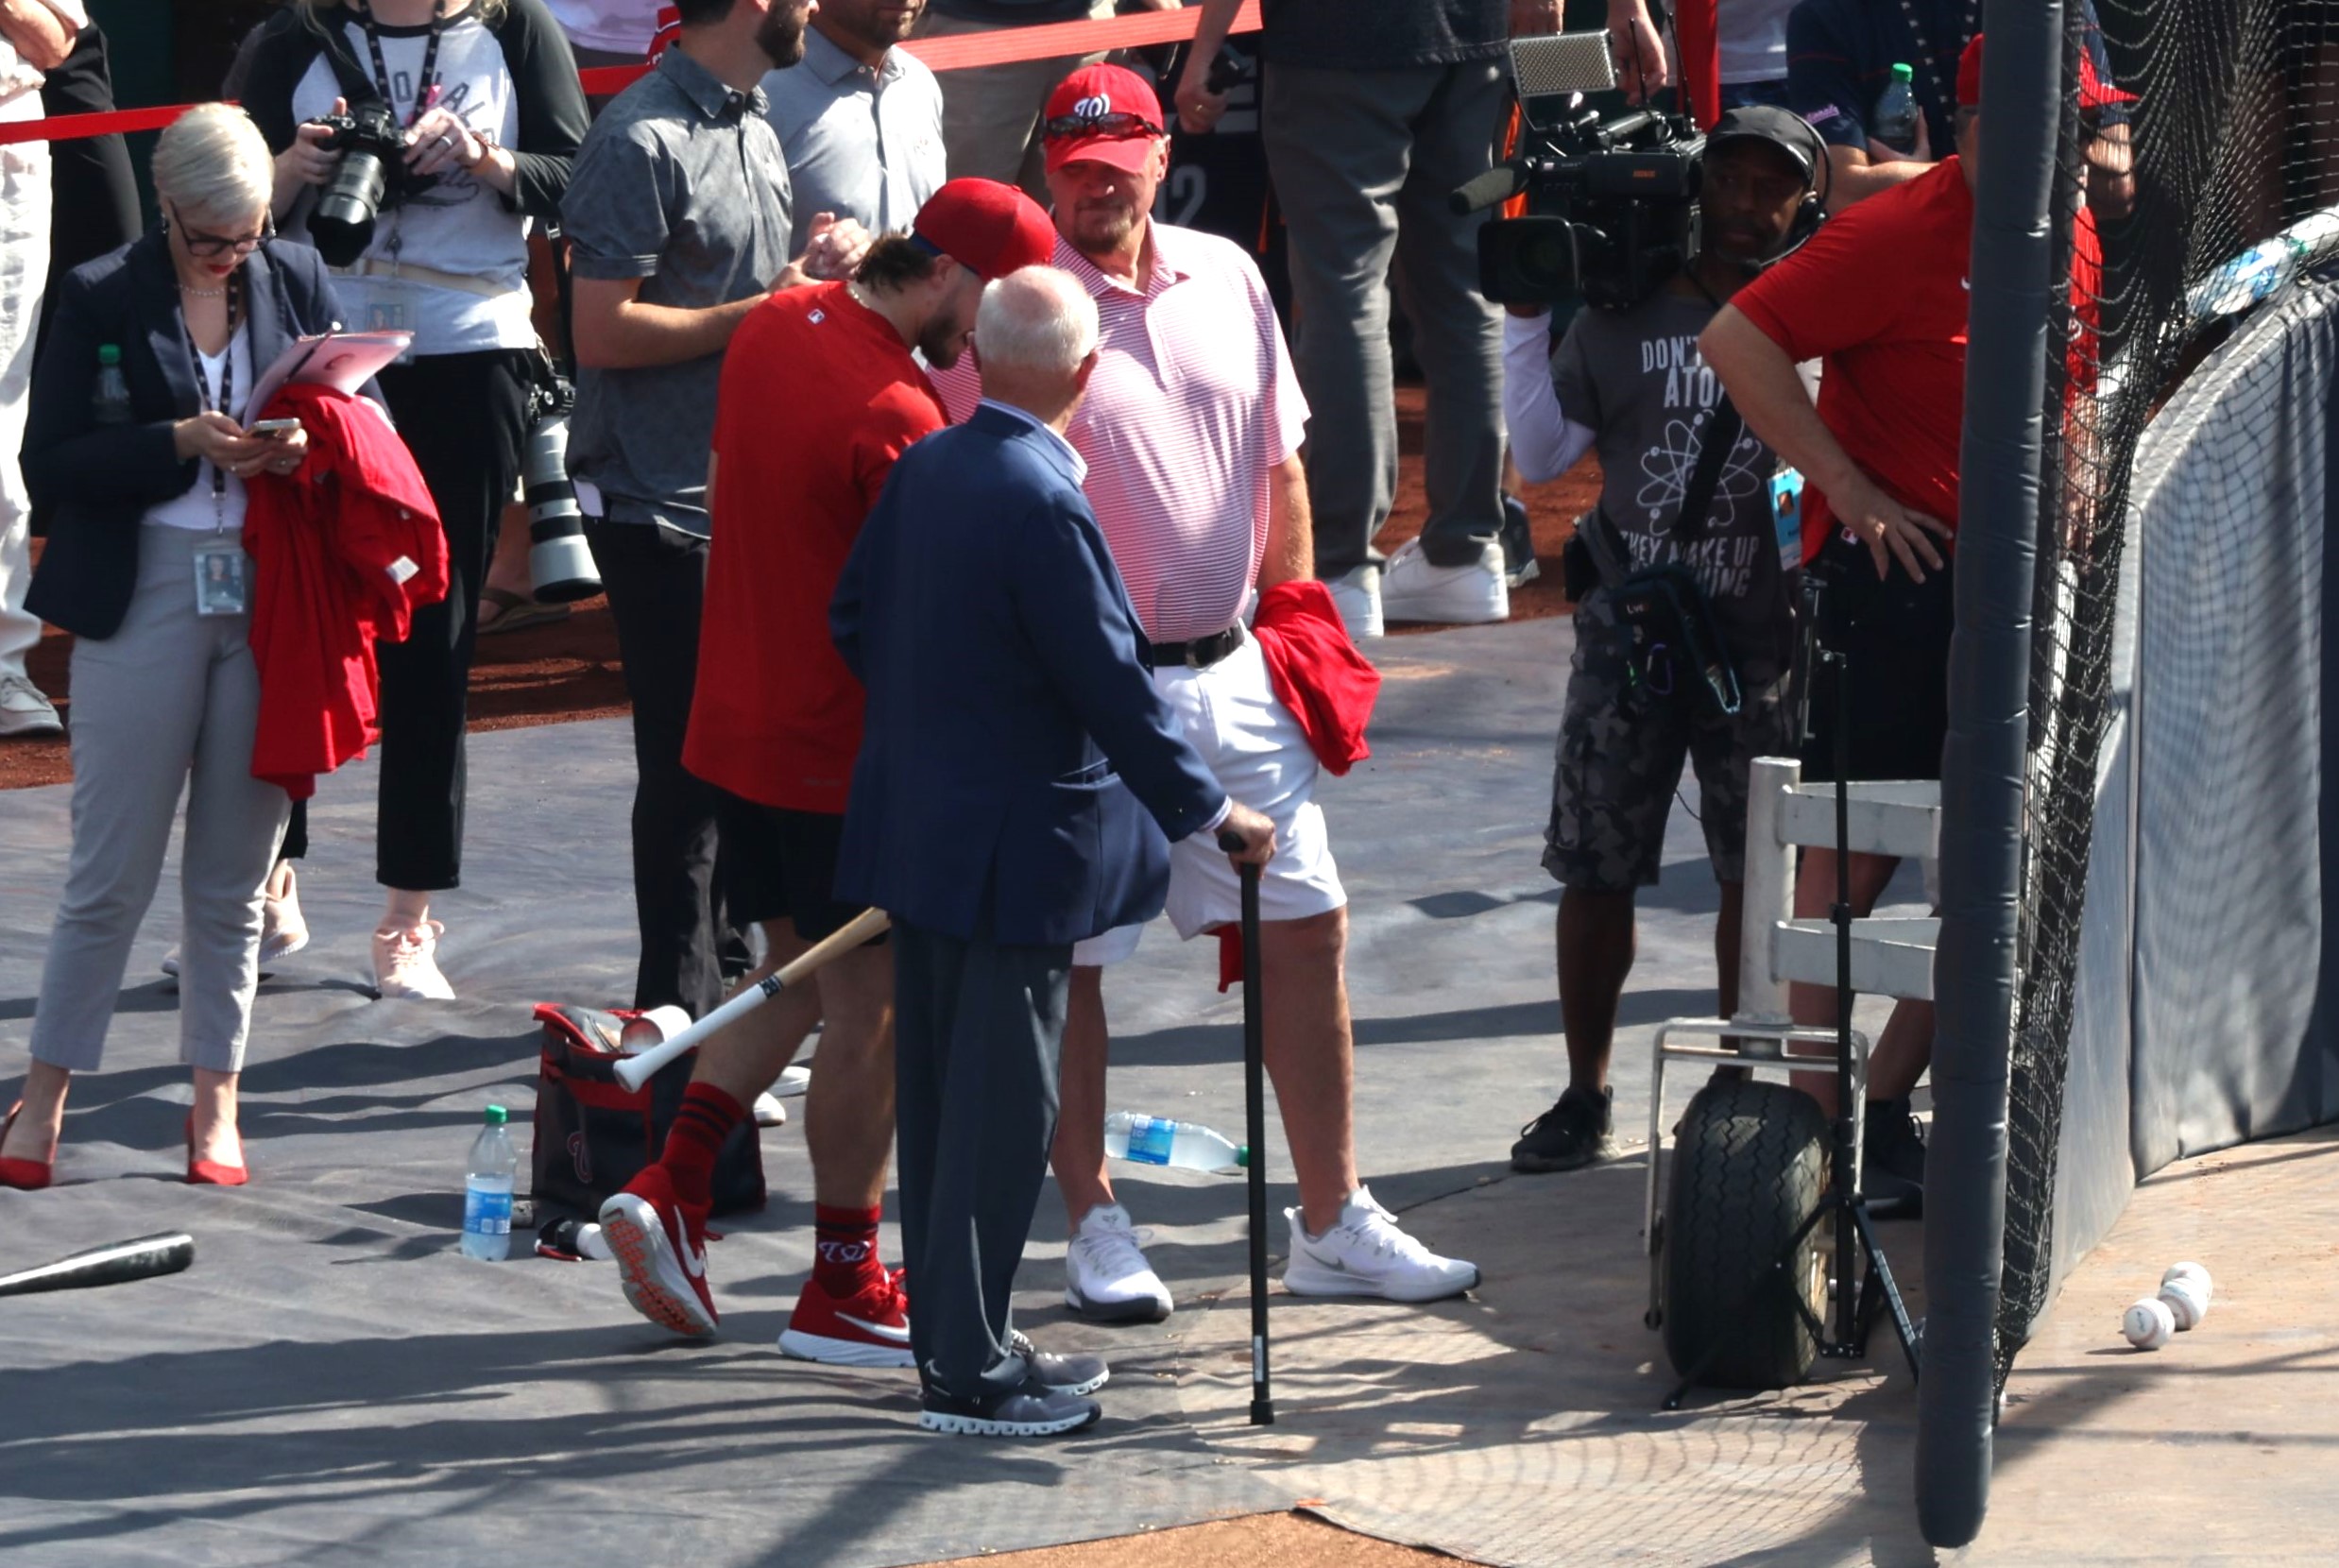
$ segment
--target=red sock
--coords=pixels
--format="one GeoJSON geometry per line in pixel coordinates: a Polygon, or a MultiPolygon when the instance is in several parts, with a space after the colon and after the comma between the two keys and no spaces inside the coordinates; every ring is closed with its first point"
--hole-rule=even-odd
{"type": "Polygon", "coordinates": [[[747,1118],[748,1111],[726,1092],[710,1084],[695,1082],[688,1085],[681,1105],[670,1129],[661,1160],[680,1199],[704,1210],[711,1202],[711,1175],[716,1157],[732,1130],[747,1118]]]}
{"type": "Polygon", "coordinates": [[[881,1212],[879,1208],[856,1209],[815,1205],[816,1241],[813,1279],[833,1297],[845,1298],[857,1293],[867,1278],[881,1268],[878,1254],[878,1234],[881,1212]]]}

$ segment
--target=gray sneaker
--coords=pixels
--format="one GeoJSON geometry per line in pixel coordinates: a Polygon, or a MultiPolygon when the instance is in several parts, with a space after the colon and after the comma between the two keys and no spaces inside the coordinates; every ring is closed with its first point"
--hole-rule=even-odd
{"type": "Polygon", "coordinates": [[[0,737],[8,738],[54,736],[63,733],[63,724],[51,701],[23,675],[10,674],[0,677],[0,737]]]}

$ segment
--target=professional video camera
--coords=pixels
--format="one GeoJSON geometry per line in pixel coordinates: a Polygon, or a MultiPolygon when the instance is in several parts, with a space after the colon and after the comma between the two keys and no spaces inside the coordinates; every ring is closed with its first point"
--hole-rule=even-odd
{"type": "Polygon", "coordinates": [[[1455,213],[1464,215],[1526,193],[1528,215],[1489,221],[1479,233],[1480,290],[1500,303],[1555,303],[1579,294],[1592,306],[1616,310],[1636,304],[1689,263],[1699,248],[1699,189],[1704,140],[1688,119],[1643,109],[1606,120],[1584,105],[1584,93],[1613,88],[1615,78],[1604,32],[1514,40],[1511,50],[1524,112],[1519,155],[1456,190],[1450,199],[1455,213]]]}
{"type": "Polygon", "coordinates": [[[340,158],[322,189],[307,225],[311,241],[328,264],[346,267],[357,262],[370,242],[380,212],[436,184],[437,176],[414,176],[406,166],[407,135],[388,108],[377,101],[358,104],[346,113],[322,115],[307,123],[326,127],[332,134],[320,145],[340,158]]]}

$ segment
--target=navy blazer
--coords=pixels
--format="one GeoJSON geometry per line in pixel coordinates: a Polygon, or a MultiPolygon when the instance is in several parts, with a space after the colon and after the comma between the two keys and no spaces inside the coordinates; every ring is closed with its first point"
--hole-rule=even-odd
{"type": "Polygon", "coordinates": [[[1227,796],[1187,741],[1142,663],[1136,616],[1066,452],[1030,423],[985,406],[966,423],[924,438],[899,458],[850,555],[830,607],[838,651],[866,686],[865,727],[843,831],[836,895],[939,934],[1015,945],[1064,945],[1160,913],[1168,884],[1168,844],[1203,828],[1227,796]]]}
{"type": "MultiPolygon", "coordinates": [[[[34,503],[52,508],[47,543],[25,602],[29,612],[79,637],[102,640],[118,631],[135,590],[141,520],[148,510],[185,493],[196,481],[200,464],[176,456],[172,426],[202,409],[196,363],[183,325],[178,282],[163,232],[159,228],[124,247],[72,270],[59,287],[31,385],[22,469],[34,503]],[[101,345],[117,345],[133,411],[128,425],[99,426],[93,406],[101,345]]],[[[297,338],[338,326],[338,309],[322,259],[308,247],[270,240],[247,258],[243,270],[249,352],[256,378],[297,338]]]]}

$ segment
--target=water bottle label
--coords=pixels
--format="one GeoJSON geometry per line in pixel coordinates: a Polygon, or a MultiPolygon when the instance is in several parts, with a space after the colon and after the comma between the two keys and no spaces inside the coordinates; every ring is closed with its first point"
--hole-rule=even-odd
{"type": "Polygon", "coordinates": [[[1170,1162],[1171,1149],[1175,1134],[1175,1123],[1167,1119],[1135,1116],[1128,1131],[1128,1161],[1167,1167],[1170,1162]]]}
{"type": "Polygon", "coordinates": [[[483,1236],[504,1236],[510,1233],[513,1195],[509,1192],[498,1192],[467,1187],[464,1228],[467,1233],[483,1236]]]}

